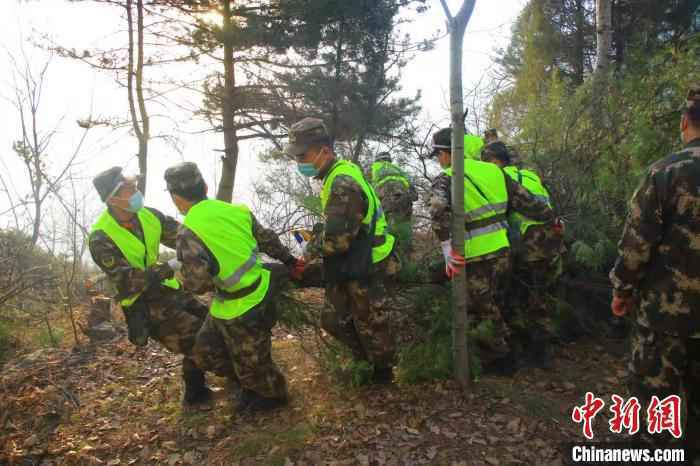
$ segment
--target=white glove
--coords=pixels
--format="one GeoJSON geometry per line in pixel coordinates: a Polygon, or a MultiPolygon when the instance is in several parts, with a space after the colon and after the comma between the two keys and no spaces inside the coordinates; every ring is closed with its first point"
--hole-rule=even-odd
{"type": "Polygon", "coordinates": [[[441,247],[442,249],[446,267],[445,272],[448,278],[452,279],[465,265],[465,258],[452,249],[451,243],[450,239],[445,241],[441,242],[441,247]]]}
{"type": "Polygon", "coordinates": [[[450,261],[450,255],[452,248],[451,243],[451,239],[446,240],[441,242],[441,247],[445,261],[445,263],[449,263],[450,261]]]}
{"type": "Polygon", "coordinates": [[[167,262],[167,263],[173,271],[177,272],[177,271],[181,270],[182,266],[182,263],[175,258],[171,259],[167,262]]]}

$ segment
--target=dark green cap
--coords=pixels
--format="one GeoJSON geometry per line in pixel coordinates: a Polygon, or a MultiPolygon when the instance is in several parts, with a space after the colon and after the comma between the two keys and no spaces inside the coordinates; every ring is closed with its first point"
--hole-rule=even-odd
{"type": "Polygon", "coordinates": [[[295,157],[304,153],[314,144],[330,144],[330,137],[325,125],[322,120],[317,118],[307,117],[293,124],[289,130],[289,143],[285,148],[285,153],[291,157],[295,157]]]}
{"type": "Polygon", "coordinates": [[[166,169],[164,176],[168,191],[183,192],[200,185],[204,183],[201,173],[196,164],[192,162],[184,162],[166,169]]]}
{"type": "Polygon", "coordinates": [[[378,154],[376,158],[377,161],[381,161],[392,162],[392,160],[391,156],[389,152],[382,152],[378,154]]]}
{"type": "Polygon", "coordinates": [[[99,194],[102,201],[104,202],[112,195],[113,195],[119,185],[126,179],[122,173],[122,167],[115,166],[104,171],[95,176],[93,180],[93,184],[99,194]]]}
{"type": "Polygon", "coordinates": [[[449,127],[443,128],[433,134],[432,139],[432,150],[429,156],[431,158],[436,156],[440,150],[451,150],[451,145],[452,129],[449,127]]]}

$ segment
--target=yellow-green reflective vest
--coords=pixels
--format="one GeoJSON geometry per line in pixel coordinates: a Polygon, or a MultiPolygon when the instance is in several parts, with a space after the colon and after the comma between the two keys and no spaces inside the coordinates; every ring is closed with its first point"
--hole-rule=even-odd
{"type": "Polygon", "coordinates": [[[207,247],[219,265],[219,272],[213,279],[215,286],[224,293],[215,295],[210,308],[211,315],[216,318],[229,320],[240,316],[261,302],[266,296],[270,282],[270,272],[262,267],[258,254],[258,246],[252,232],[252,216],[248,207],[242,204],[232,204],[217,200],[203,200],[191,207],[184,220],[184,226],[192,231],[207,247]],[[250,292],[243,292],[243,297],[232,299],[224,295],[238,292],[252,287],[250,292]]]}
{"type": "Polygon", "coordinates": [[[465,158],[479,160],[481,155],[481,150],[484,144],[484,140],[480,137],[468,134],[464,134],[464,150],[465,158]]]}
{"type": "Polygon", "coordinates": [[[399,167],[392,163],[384,161],[376,161],[371,166],[371,182],[374,188],[378,188],[387,182],[392,181],[400,182],[408,190],[410,183],[403,171],[399,167]]]}
{"type": "MultiPolygon", "coordinates": [[[[550,195],[543,185],[539,176],[535,173],[529,170],[519,169],[514,166],[509,166],[503,169],[510,177],[521,185],[537,199],[551,207],[550,195]]],[[[543,222],[532,220],[520,214],[514,212],[509,215],[508,220],[513,227],[519,229],[521,235],[524,235],[528,228],[533,225],[543,224],[543,222]]]]}
{"type": "MultiPolygon", "coordinates": [[[[145,270],[155,264],[158,260],[162,226],[158,218],[146,208],[141,208],[136,214],[141,226],[144,238],[144,243],[127,229],[121,226],[108,211],[104,211],[92,227],[91,234],[97,231],[102,231],[114,242],[129,263],[131,267],[141,270],[145,270]]],[[[131,306],[142,294],[138,293],[120,300],[120,305],[124,308],[131,306]]],[[[181,284],[175,279],[166,279],[161,282],[164,286],[174,289],[179,289],[181,284]]]]}
{"type": "MultiPolygon", "coordinates": [[[[464,200],[465,212],[465,258],[471,259],[493,253],[509,246],[506,216],[508,198],[504,175],[501,169],[493,164],[465,158],[464,200]]],[[[444,170],[448,176],[452,177],[452,167],[444,170]]]]}
{"type": "Polygon", "coordinates": [[[333,183],[337,176],[342,175],[351,177],[362,189],[368,201],[368,208],[362,223],[369,228],[376,211],[378,216],[376,221],[375,232],[375,245],[372,251],[372,262],[377,263],[386,258],[391,252],[393,248],[395,240],[394,236],[387,232],[387,223],[379,200],[371,186],[367,183],[363,176],[361,169],[356,165],[348,161],[341,160],[336,162],[325,177],[321,194],[321,204],[324,211],[330,196],[333,183]]]}

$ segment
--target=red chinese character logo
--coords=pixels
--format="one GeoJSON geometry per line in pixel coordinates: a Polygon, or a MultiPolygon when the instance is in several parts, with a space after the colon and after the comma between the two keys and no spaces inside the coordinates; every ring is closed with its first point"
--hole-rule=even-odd
{"type": "Polygon", "coordinates": [[[647,429],[649,434],[657,434],[666,431],[670,432],[675,438],[680,438],[682,434],[681,429],[681,421],[680,414],[681,400],[678,395],[670,395],[661,400],[656,396],[652,396],[651,401],[647,410],[647,429]]]}
{"type": "Polygon", "coordinates": [[[592,421],[597,414],[602,410],[605,404],[603,400],[594,396],[590,391],[585,394],[585,402],[583,406],[578,406],[574,407],[571,417],[574,422],[579,423],[583,422],[583,434],[588,440],[593,439],[592,421]]]}
{"type": "Polygon", "coordinates": [[[623,406],[624,398],[614,394],[612,396],[613,403],[609,410],[613,412],[613,417],[609,422],[611,432],[616,433],[621,433],[623,427],[627,429],[629,434],[632,435],[636,434],[639,430],[639,416],[641,405],[636,397],[631,397],[623,406]]]}

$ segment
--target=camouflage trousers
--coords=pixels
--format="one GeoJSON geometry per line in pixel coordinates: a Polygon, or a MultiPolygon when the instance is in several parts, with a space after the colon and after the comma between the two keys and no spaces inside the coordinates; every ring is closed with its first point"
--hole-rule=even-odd
{"type": "Polygon", "coordinates": [[[538,340],[546,339],[551,341],[554,337],[555,332],[550,305],[549,293],[556,281],[556,276],[553,272],[553,267],[557,267],[551,259],[526,262],[517,260],[514,265],[514,271],[507,302],[505,316],[507,322],[512,328],[523,336],[538,340]]]}
{"type": "Polygon", "coordinates": [[[277,311],[274,300],[274,293],[272,285],[263,301],[240,316],[229,320],[220,319],[208,314],[197,335],[193,356],[196,363],[205,367],[212,367],[214,371],[228,377],[230,380],[238,382],[242,388],[253,391],[264,397],[287,399],[287,381],[272,359],[271,348],[271,330],[277,319],[277,311]],[[222,361],[216,357],[217,348],[224,346],[228,354],[228,361],[222,361]]]}
{"type": "Polygon", "coordinates": [[[227,354],[223,345],[213,348],[209,358],[213,365],[198,365],[193,358],[193,349],[197,335],[208,312],[207,306],[198,300],[190,293],[180,290],[173,290],[161,286],[157,293],[149,294],[142,301],[148,311],[148,336],[154,339],[171,352],[183,355],[183,372],[186,377],[188,373],[193,373],[210,370],[215,366],[221,366],[230,365],[227,354]]]}
{"type": "Polygon", "coordinates": [[[511,270],[510,255],[506,255],[481,261],[467,262],[466,269],[467,292],[469,300],[469,311],[474,320],[471,325],[475,332],[475,338],[477,342],[482,363],[487,364],[509,353],[509,344],[510,330],[504,319],[502,311],[506,294],[508,290],[508,283],[511,270]]]}
{"type": "MultiPolygon", "coordinates": [[[[683,439],[696,449],[700,447],[700,339],[681,337],[655,331],[645,326],[633,324],[631,340],[631,352],[628,368],[628,389],[631,396],[636,396],[642,407],[642,416],[646,411],[651,398],[654,394],[661,400],[670,395],[678,395],[682,398],[681,416],[686,422],[683,431],[683,439]]],[[[662,440],[670,440],[670,436],[665,438],[661,436],[662,440]]]]}
{"type": "Polygon", "coordinates": [[[390,326],[390,310],[389,305],[391,282],[402,266],[400,260],[394,251],[388,257],[379,263],[373,265],[368,283],[362,283],[354,280],[338,284],[327,284],[325,289],[326,295],[326,304],[321,315],[321,327],[349,348],[356,359],[368,361],[378,368],[385,368],[393,366],[395,353],[394,335],[390,326]]]}

